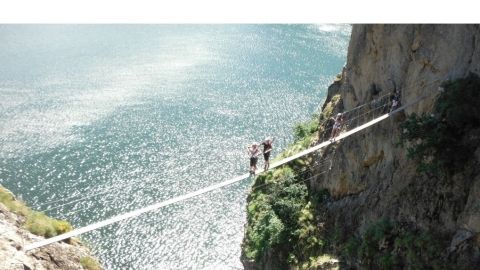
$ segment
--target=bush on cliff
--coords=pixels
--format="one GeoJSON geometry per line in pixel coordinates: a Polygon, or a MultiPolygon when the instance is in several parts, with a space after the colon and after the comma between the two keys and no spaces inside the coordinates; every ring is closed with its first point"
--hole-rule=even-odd
{"type": "Polygon", "coordinates": [[[91,257],[83,257],[80,259],[80,263],[85,270],[100,270],[104,269],[99,265],[101,264],[91,257]]]}
{"type": "Polygon", "coordinates": [[[23,226],[32,233],[36,235],[42,236],[47,238],[55,236],[72,230],[72,226],[66,221],[59,220],[51,218],[47,216],[43,213],[35,211],[26,206],[24,203],[16,199],[11,192],[0,186],[0,203],[4,204],[9,210],[26,218],[23,226]]]}
{"type": "Polygon", "coordinates": [[[284,225],[272,209],[270,204],[269,199],[266,195],[260,194],[254,201],[254,202],[248,205],[248,217],[251,222],[251,226],[249,226],[246,233],[247,243],[248,243],[245,247],[245,253],[248,258],[257,260],[270,248],[279,243],[280,243],[280,239],[284,229],[284,225]]]}
{"type": "MultiPolygon", "coordinates": [[[[324,193],[320,197],[310,198],[305,180],[306,181],[311,174],[309,167],[312,158],[306,157],[290,162],[286,165],[257,176],[248,199],[247,212],[247,224],[245,237],[243,245],[243,252],[246,258],[259,263],[268,257],[268,261],[274,263],[273,269],[284,269],[294,266],[300,269],[315,269],[332,261],[330,257],[324,255],[322,251],[325,244],[320,231],[320,223],[316,218],[316,205],[323,202],[324,193]]],[[[281,159],[292,155],[310,146],[324,130],[319,130],[319,122],[325,122],[331,115],[335,106],[340,100],[340,95],[335,95],[320,115],[314,115],[311,120],[297,125],[294,129],[295,142],[273,160],[281,159]]]]}
{"type": "Polygon", "coordinates": [[[351,262],[357,262],[359,265],[368,269],[443,269],[444,267],[442,250],[445,240],[441,237],[432,234],[427,230],[413,229],[405,225],[400,225],[385,219],[372,224],[367,228],[363,234],[358,237],[351,237],[347,242],[342,245],[340,249],[345,257],[351,262]]]}
{"type": "Polygon", "coordinates": [[[305,181],[310,173],[305,169],[305,163],[301,166],[295,162],[288,164],[267,173],[257,176],[248,200],[247,213],[247,222],[246,235],[243,248],[245,256],[249,259],[258,262],[267,255],[267,251],[274,251],[278,263],[277,267],[283,268],[288,264],[292,265],[309,261],[311,255],[324,245],[320,238],[315,219],[314,208],[309,201],[308,191],[305,181]]]}
{"type": "Polygon", "coordinates": [[[306,138],[314,134],[318,129],[319,122],[318,121],[318,117],[315,116],[309,121],[297,124],[294,128],[294,133],[295,141],[297,142],[306,138]]]}
{"type": "Polygon", "coordinates": [[[472,157],[480,142],[479,138],[469,138],[468,131],[477,130],[480,128],[480,86],[480,79],[477,75],[471,74],[468,77],[444,84],[444,91],[440,95],[436,103],[432,114],[423,114],[419,116],[414,113],[401,125],[402,131],[400,139],[400,145],[403,146],[407,145],[407,156],[417,162],[417,167],[418,171],[434,174],[443,173],[452,173],[462,170],[472,157]]]}

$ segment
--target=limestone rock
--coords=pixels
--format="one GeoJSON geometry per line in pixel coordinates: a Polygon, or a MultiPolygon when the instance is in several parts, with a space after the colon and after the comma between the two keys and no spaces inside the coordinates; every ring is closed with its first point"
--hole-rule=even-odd
{"type": "Polygon", "coordinates": [[[24,229],[20,226],[22,217],[9,211],[1,202],[0,205],[0,270],[23,270],[27,269],[38,270],[51,270],[55,269],[70,270],[84,270],[80,263],[80,259],[91,255],[90,251],[85,247],[79,244],[73,245],[61,242],[52,244],[45,247],[27,252],[23,251],[23,247],[31,242],[40,240],[40,237],[34,235],[24,229]]]}
{"type": "MultiPolygon", "coordinates": [[[[311,180],[310,187],[317,192],[327,188],[335,199],[328,205],[332,221],[335,225],[342,226],[349,231],[359,233],[374,222],[382,218],[414,224],[419,228],[434,230],[453,237],[452,246],[459,245],[465,238],[455,234],[464,229],[476,235],[480,230],[480,146],[476,151],[476,160],[470,168],[453,176],[451,181],[441,181],[417,173],[415,164],[406,157],[406,149],[396,146],[400,136],[399,119],[392,118],[346,139],[326,149],[320,158],[332,157],[333,164],[329,172],[311,180]]],[[[431,111],[440,85],[443,81],[466,77],[471,72],[480,75],[480,25],[353,25],[347,60],[341,82],[336,82],[333,89],[340,93],[343,101],[341,110],[349,110],[361,104],[365,104],[383,95],[399,91],[402,105],[409,103],[424,95],[430,96],[405,111],[407,115],[414,112],[419,114],[431,111]]],[[[480,257],[473,260],[480,261],[480,257]]]]}

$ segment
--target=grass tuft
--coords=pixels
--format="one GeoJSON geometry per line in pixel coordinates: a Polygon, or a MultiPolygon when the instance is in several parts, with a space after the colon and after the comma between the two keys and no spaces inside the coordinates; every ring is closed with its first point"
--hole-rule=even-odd
{"type": "Polygon", "coordinates": [[[100,264],[97,261],[91,257],[83,257],[80,259],[80,263],[85,270],[102,270],[102,268],[100,264]]]}
{"type": "Polygon", "coordinates": [[[25,217],[25,222],[23,225],[27,230],[36,235],[48,238],[73,230],[71,224],[66,221],[54,219],[47,216],[44,213],[33,210],[27,206],[21,201],[16,199],[14,195],[4,187],[0,186],[0,203],[4,204],[7,209],[12,212],[20,215],[25,217]]]}

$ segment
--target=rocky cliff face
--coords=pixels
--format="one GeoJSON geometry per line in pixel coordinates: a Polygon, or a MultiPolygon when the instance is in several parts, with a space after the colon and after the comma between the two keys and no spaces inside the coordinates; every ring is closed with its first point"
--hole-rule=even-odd
{"type": "Polygon", "coordinates": [[[27,252],[23,250],[24,246],[29,243],[40,240],[40,237],[33,234],[23,228],[22,224],[25,224],[25,217],[11,212],[6,208],[4,204],[0,203],[0,270],[26,270],[30,269],[41,270],[51,270],[55,269],[70,270],[80,270],[85,269],[92,270],[101,269],[99,264],[94,261],[89,250],[78,241],[72,240],[70,244],[62,242],[49,245],[45,247],[27,252]]]}
{"type": "MultiPolygon", "coordinates": [[[[341,75],[329,88],[321,116],[317,139],[321,141],[330,136],[322,133],[328,122],[321,123],[333,114],[351,110],[359,105],[376,106],[381,98],[397,92],[403,105],[425,98],[403,112],[325,148],[314,156],[308,167],[314,177],[303,179],[304,169],[295,169],[294,163],[289,165],[297,174],[295,182],[308,180],[308,198],[293,195],[275,194],[276,189],[290,190],[293,185],[288,183],[288,177],[281,177],[283,169],[277,169],[270,175],[257,177],[254,187],[265,182],[274,187],[254,191],[248,198],[248,223],[242,258],[246,269],[329,269],[337,267],[337,263],[322,264],[322,256],[327,254],[339,259],[342,266],[356,269],[477,269],[480,264],[480,111],[474,102],[480,103],[480,78],[470,74],[480,75],[480,25],[353,25],[347,63],[341,75]],[[409,148],[427,143],[436,142],[435,147],[454,150],[440,170],[419,171],[419,162],[409,155],[409,148]],[[439,100],[445,103],[463,102],[469,106],[467,110],[462,110],[464,104],[453,104],[453,108],[465,115],[474,114],[475,123],[467,123],[450,135],[437,130],[451,130],[451,116],[438,113],[439,100]],[[417,139],[398,145],[408,130],[405,125],[413,114],[423,115],[432,121],[435,130],[422,129],[416,134],[430,139],[417,139]],[[444,100],[449,86],[456,89],[457,97],[444,100]],[[326,160],[332,160],[329,170],[320,166],[326,160]],[[441,139],[424,136],[435,131],[441,139]],[[465,84],[469,87],[468,94],[461,96],[465,84]],[[455,146],[437,144],[441,141],[451,142],[455,146]],[[463,161],[454,169],[455,159],[463,161]],[[295,202],[276,205],[287,199],[295,202]],[[310,215],[309,205],[313,205],[314,213],[310,215]],[[457,143],[468,148],[454,148],[457,143]]],[[[427,161],[432,161],[432,156],[420,155],[427,161]]]]}
{"type": "MultiPolygon", "coordinates": [[[[403,103],[409,102],[423,93],[436,90],[440,83],[430,83],[438,80],[442,80],[466,77],[469,72],[480,73],[480,47],[479,25],[353,25],[346,69],[346,77],[341,89],[345,110],[374,99],[374,93],[383,93],[397,89],[402,89],[402,99],[403,103]]],[[[407,109],[407,113],[426,111],[433,100],[426,100],[418,106],[407,109]]]]}
{"type": "MultiPolygon", "coordinates": [[[[327,189],[333,197],[328,206],[330,227],[340,229],[345,234],[360,235],[378,220],[385,219],[441,234],[450,245],[444,256],[450,256],[452,252],[457,252],[455,259],[461,257],[466,261],[479,262],[480,228],[480,145],[474,150],[474,157],[463,171],[441,179],[417,172],[415,162],[407,158],[406,148],[396,146],[401,132],[398,119],[392,118],[345,140],[326,150],[323,157],[333,156],[334,165],[328,173],[311,181],[310,186],[315,193],[327,189]]],[[[434,96],[442,82],[466,77],[470,73],[480,74],[480,25],[353,25],[347,63],[341,81],[330,88],[329,97],[340,93],[343,102],[341,106],[337,106],[336,111],[349,110],[360,104],[368,103],[378,97],[396,91],[400,92],[402,104],[406,104],[425,94],[433,94],[405,111],[406,115],[413,113],[431,113],[435,100],[434,96]]],[[[478,140],[478,130],[472,130],[472,136],[478,140]]]]}

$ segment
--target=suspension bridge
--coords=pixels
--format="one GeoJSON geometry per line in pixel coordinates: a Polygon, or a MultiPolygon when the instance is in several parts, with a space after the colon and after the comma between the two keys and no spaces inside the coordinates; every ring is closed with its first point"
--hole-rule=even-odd
{"type": "MultiPolygon", "coordinates": [[[[246,179],[251,176],[248,172],[228,180],[176,197],[160,202],[129,212],[112,217],[99,222],[88,225],[57,236],[31,243],[24,247],[25,252],[38,248],[92,231],[124,220],[133,218],[145,213],[207,193],[211,191],[225,187],[246,179]]],[[[409,103],[389,112],[390,98],[390,94],[385,95],[343,113],[347,120],[345,122],[346,126],[350,128],[338,135],[334,140],[338,141],[348,137],[372,126],[419,102],[429,96],[436,93],[430,93],[421,96],[409,103]]],[[[327,140],[291,156],[283,159],[271,164],[270,170],[281,166],[301,157],[303,157],[327,146],[335,142],[327,140]]],[[[257,175],[265,171],[261,168],[257,173],[257,175]]],[[[436,80],[429,83],[432,84],[440,80],[436,80]]]]}

